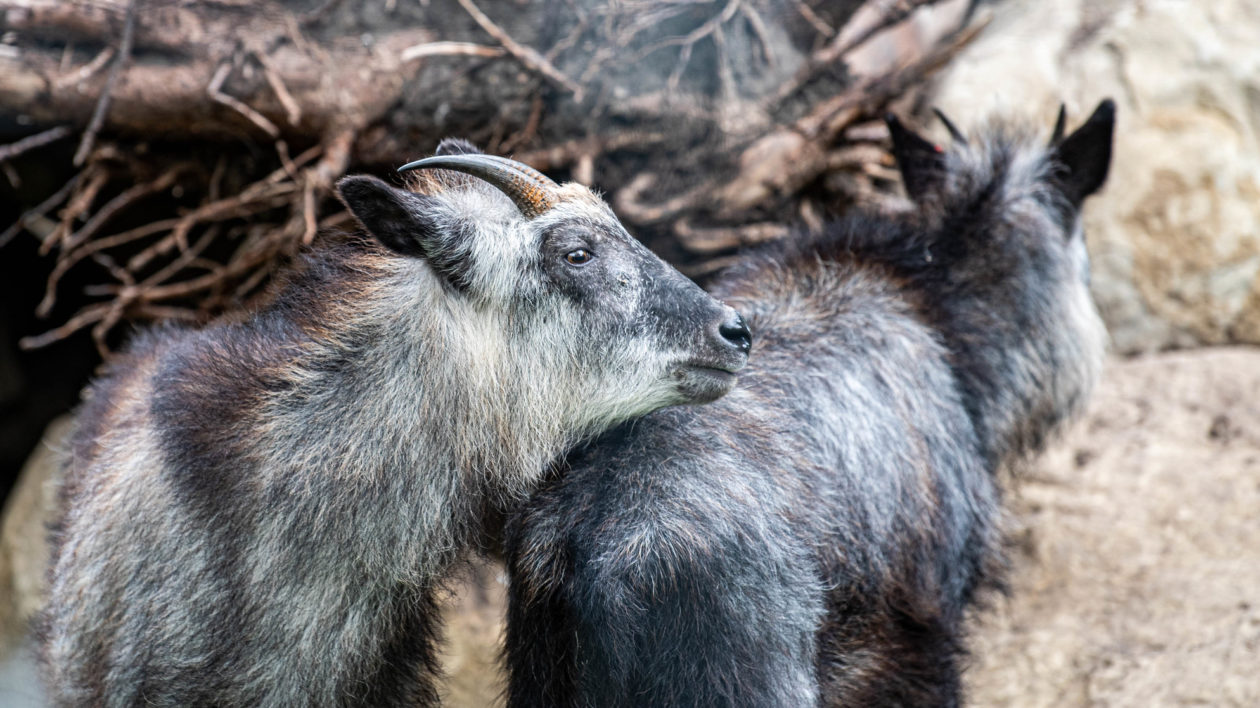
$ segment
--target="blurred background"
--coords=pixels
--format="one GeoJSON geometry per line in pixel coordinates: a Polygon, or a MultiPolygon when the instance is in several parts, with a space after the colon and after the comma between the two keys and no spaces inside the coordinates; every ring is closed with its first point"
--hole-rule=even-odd
{"type": "MultiPolygon", "coordinates": [[[[337,177],[359,171],[384,176],[453,135],[602,191],[632,232],[700,283],[750,245],[813,227],[851,208],[898,209],[902,196],[880,117],[890,109],[946,143],[949,134],[927,118],[935,105],[966,130],[996,113],[1049,129],[1062,102],[1073,126],[1104,96],[1120,106],[1110,182],[1085,210],[1093,293],[1111,332],[1113,356],[1088,416],[1045,457],[1008,481],[1013,591],[975,615],[968,692],[974,706],[1260,705],[1260,400],[1260,66],[1260,4],[1247,0],[1196,3],[1183,0],[622,0],[0,0],[0,478],[0,706],[42,704],[23,636],[42,584],[43,540],[65,416],[97,366],[136,329],[154,320],[197,321],[249,306],[293,253],[326,232],[354,228],[331,191],[337,177]]],[[[474,707],[494,702],[500,679],[494,662],[504,579],[497,565],[474,568],[450,601],[449,704],[474,707]]]]}

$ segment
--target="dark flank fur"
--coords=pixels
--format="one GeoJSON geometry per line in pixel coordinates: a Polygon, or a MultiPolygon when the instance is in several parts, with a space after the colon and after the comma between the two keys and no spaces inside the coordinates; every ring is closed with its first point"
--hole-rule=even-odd
{"type": "Polygon", "coordinates": [[[507,548],[511,582],[507,644],[510,706],[958,706],[964,616],[982,590],[1001,583],[998,469],[1038,452],[1059,423],[1081,410],[1101,363],[1105,334],[1087,293],[1088,268],[1078,214],[1080,202],[1102,184],[1110,158],[1114,108],[1108,100],[1078,132],[1047,147],[1000,124],[944,152],[890,120],[896,152],[915,210],[903,216],[859,214],[830,226],[825,233],[754,252],[715,286],[713,293],[742,309],[758,339],[751,363],[735,391],[708,407],[665,409],[618,428],[578,450],[507,524],[507,548]]]}

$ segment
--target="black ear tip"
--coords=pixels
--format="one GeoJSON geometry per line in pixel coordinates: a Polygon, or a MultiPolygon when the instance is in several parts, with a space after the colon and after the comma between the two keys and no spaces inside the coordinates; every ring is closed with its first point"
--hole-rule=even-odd
{"type": "Polygon", "coordinates": [[[1110,98],[1107,98],[1101,101],[1087,122],[1099,122],[1114,123],[1116,111],[1116,106],[1115,101],[1110,98]]]}
{"type": "Polygon", "coordinates": [[[916,144],[918,136],[904,124],[899,117],[892,113],[887,113],[884,118],[895,147],[899,149],[916,144]]]}
{"type": "Polygon", "coordinates": [[[1057,147],[1062,141],[1065,133],[1066,125],[1066,104],[1061,102],[1058,109],[1051,137],[1048,144],[1052,148],[1057,147]]]}
{"type": "Polygon", "coordinates": [[[927,140],[912,130],[906,127],[898,117],[890,113],[885,116],[893,146],[893,153],[898,156],[900,162],[902,157],[924,153],[941,154],[942,150],[933,143],[927,140]]]}

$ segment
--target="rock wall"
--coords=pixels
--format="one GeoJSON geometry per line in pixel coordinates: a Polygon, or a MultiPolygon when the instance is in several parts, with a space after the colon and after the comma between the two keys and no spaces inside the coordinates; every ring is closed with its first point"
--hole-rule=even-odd
{"type": "Polygon", "coordinates": [[[992,112],[1045,117],[1045,133],[1061,100],[1078,122],[1103,97],[1112,96],[1119,104],[1116,152],[1108,185],[1086,208],[1086,221],[1094,265],[1094,294],[1108,324],[1116,351],[1129,353],[1206,344],[1260,342],[1260,38],[1260,4],[1252,0],[1189,2],[1182,0],[1008,0],[993,7],[993,21],[982,37],[953,61],[937,88],[936,103],[963,125],[992,112]]]}
{"type": "Polygon", "coordinates": [[[60,466],[57,451],[69,435],[72,424],[70,416],[62,416],[49,425],[41,442],[24,467],[0,514],[0,660],[19,643],[31,618],[38,609],[43,590],[49,550],[46,535],[56,495],[56,486],[60,478],[60,466]]]}
{"type": "Polygon", "coordinates": [[[70,416],[62,416],[48,426],[41,442],[25,464],[12,491],[0,509],[0,706],[7,708],[39,708],[48,704],[38,681],[32,645],[27,634],[29,622],[38,609],[43,592],[49,547],[46,538],[47,523],[51,520],[60,473],[58,449],[63,445],[70,431],[70,416]]]}

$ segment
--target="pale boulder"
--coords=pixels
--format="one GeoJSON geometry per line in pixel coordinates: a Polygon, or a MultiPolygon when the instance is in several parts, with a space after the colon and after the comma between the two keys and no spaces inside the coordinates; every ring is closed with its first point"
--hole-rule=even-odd
{"type": "Polygon", "coordinates": [[[991,113],[1042,117],[1046,135],[1060,101],[1066,102],[1071,124],[1084,118],[1100,99],[1112,96],[1119,105],[1116,149],[1110,179],[1103,193],[1086,204],[1086,227],[1093,259],[1093,291],[1118,351],[1128,353],[1202,344],[1260,343],[1260,4],[1250,0],[1187,2],[1183,0],[1012,0],[998,4],[988,30],[950,65],[938,86],[935,102],[964,125],[991,113]]]}

